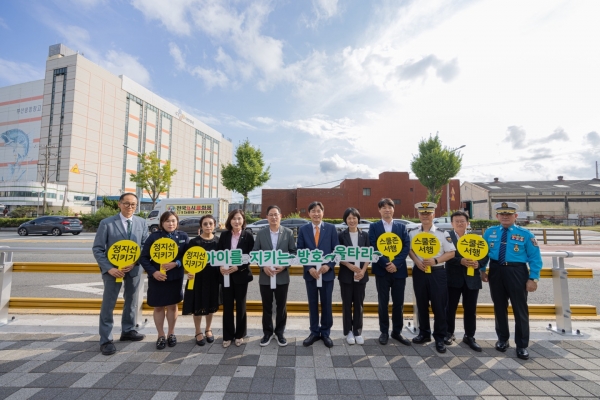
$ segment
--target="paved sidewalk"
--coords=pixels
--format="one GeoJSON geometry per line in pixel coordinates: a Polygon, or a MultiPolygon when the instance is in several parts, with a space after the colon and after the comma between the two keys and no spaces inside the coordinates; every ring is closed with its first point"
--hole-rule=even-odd
{"type": "MultiPolygon", "coordinates": [[[[600,398],[600,321],[574,321],[572,325],[584,333],[580,338],[559,336],[546,330],[548,321],[532,321],[531,360],[523,361],[516,358],[514,346],[505,353],[494,351],[493,320],[479,320],[477,339],[484,351],[477,354],[461,343],[449,346],[446,354],[436,354],[433,344],[404,346],[393,340],[385,347],[377,343],[378,331],[376,318],[366,318],[364,335],[367,340],[363,346],[346,344],[339,330],[331,332],[336,346],[328,350],[321,341],[306,349],[301,342],[307,334],[308,317],[290,317],[286,334],[289,342],[288,347],[279,347],[274,339],[268,347],[260,347],[260,317],[250,317],[247,343],[240,347],[221,348],[220,315],[216,315],[213,330],[217,338],[214,344],[201,347],[194,345],[192,318],[180,316],[177,330],[178,346],[160,351],[155,350],[156,332],[152,323],[140,330],[148,336],[143,342],[116,342],[118,353],[108,357],[99,354],[96,316],[22,315],[8,325],[0,328],[0,398],[5,399],[167,399],[378,399],[405,399],[600,398]]],[[[335,317],[334,328],[341,326],[340,317],[335,317]]],[[[404,331],[405,336],[412,338],[410,332],[404,331]]]]}

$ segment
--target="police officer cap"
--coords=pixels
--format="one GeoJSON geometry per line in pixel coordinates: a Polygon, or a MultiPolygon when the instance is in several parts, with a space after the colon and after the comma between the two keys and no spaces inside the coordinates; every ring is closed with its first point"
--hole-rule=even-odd
{"type": "Polygon", "coordinates": [[[516,213],[519,207],[516,203],[510,202],[499,202],[501,203],[497,203],[493,206],[497,214],[512,214],[516,213]]]}
{"type": "Polygon", "coordinates": [[[419,213],[434,213],[437,206],[437,204],[432,202],[420,202],[415,204],[415,208],[417,209],[419,213]]]}

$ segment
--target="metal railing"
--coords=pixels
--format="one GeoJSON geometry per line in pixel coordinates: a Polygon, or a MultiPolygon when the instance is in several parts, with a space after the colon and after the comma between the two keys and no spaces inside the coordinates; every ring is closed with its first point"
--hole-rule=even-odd
{"type": "Polygon", "coordinates": [[[541,231],[542,240],[543,244],[548,244],[549,241],[562,241],[573,240],[574,244],[581,245],[582,243],[581,228],[565,229],[557,229],[535,228],[528,228],[531,232],[535,234],[539,239],[539,231],[541,231]],[[565,240],[565,237],[569,237],[569,239],[565,240]],[[562,239],[557,237],[563,237],[562,239]]]}
{"type": "MultiPolygon", "coordinates": [[[[557,251],[540,253],[545,257],[552,257],[552,268],[542,268],[540,278],[552,278],[555,305],[530,305],[530,313],[540,315],[548,315],[553,307],[556,320],[555,327],[551,325],[547,328],[559,334],[574,335],[579,334],[578,330],[573,332],[571,317],[573,313],[569,295],[568,278],[574,279],[581,278],[588,279],[593,278],[593,271],[588,268],[565,269],[564,258],[583,257],[600,257],[600,252],[581,252],[557,251]],[[533,307],[537,312],[531,312],[533,307]]],[[[8,317],[12,279],[12,272],[63,273],[99,273],[99,267],[94,263],[75,263],[71,264],[59,263],[32,262],[14,263],[13,258],[13,253],[53,253],[90,254],[91,249],[73,248],[24,248],[0,246],[0,327],[8,322],[8,317]]],[[[136,312],[136,324],[140,327],[143,323],[142,312],[144,308],[144,296],[143,285],[140,285],[136,294],[138,301],[138,308],[136,312]]],[[[405,305],[405,311],[413,314],[413,326],[408,328],[413,331],[418,325],[417,307],[413,295],[413,305],[405,305]]],[[[306,302],[288,302],[288,310],[291,312],[304,310],[306,302]]],[[[592,306],[576,306],[578,311],[584,315],[596,315],[596,308],[592,306]]],[[[289,275],[296,276],[302,276],[303,272],[302,266],[291,266],[289,275]]],[[[489,314],[494,308],[488,304],[478,304],[478,312],[489,314]]],[[[364,311],[377,313],[377,303],[365,303],[364,311]]],[[[249,304],[248,311],[258,311],[263,310],[259,301],[254,304],[249,304]]],[[[95,299],[76,299],[83,305],[99,301],[95,299]]],[[[54,299],[59,301],[47,300],[53,304],[57,304],[62,301],[71,299],[54,299]]],[[[254,274],[258,274],[259,267],[253,264],[252,269],[254,274]]],[[[340,304],[334,304],[334,312],[340,308],[340,304]]],[[[16,298],[16,302],[27,303],[21,298],[16,298]]],[[[412,276],[412,270],[409,266],[408,276],[412,276]]]]}

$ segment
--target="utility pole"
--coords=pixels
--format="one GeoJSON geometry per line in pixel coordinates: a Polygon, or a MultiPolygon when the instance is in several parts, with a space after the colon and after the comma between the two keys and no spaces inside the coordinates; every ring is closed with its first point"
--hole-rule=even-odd
{"type": "Polygon", "coordinates": [[[598,165],[598,161],[596,161],[596,179],[599,179],[598,165]]]}
{"type": "Polygon", "coordinates": [[[43,198],[42,215],[45,215],[47,204],[47,187],[49,171],[49,154],[50,156],[49,149],[52,148],[56,148],[59,146],[55,145],[46,145],[45,148],[44,172],[43,183],[44,187],[43,194],[44,194],[43,198]]]}

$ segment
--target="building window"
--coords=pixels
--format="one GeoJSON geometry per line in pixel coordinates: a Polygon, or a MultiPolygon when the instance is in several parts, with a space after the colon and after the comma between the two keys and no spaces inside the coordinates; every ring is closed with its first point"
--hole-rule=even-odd
{"type": "Polygon", "coordinates": [[[410,192],[413,192],[413,188],[410,188],[410,192]]]}
{"type": "Polygon", "coordinates": [[[371,194],[371,189],[369,188],[363,188],[363,196],[370,196],[371,194]]]}
{"type": "Polygon", "coordinates": [[[399,205],[401,203],[400,199],[394,199],[393,201],[395,205],[399,205]]]}

